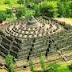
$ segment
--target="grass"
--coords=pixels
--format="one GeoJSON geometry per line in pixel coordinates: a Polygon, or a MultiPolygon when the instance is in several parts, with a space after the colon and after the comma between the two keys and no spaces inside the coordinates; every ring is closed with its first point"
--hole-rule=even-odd
{"type": "Polygon", "coordinates": [[[72,22],[72,18],[66,18],[67,20],[72,22]]]}
{"type": "Polygon", "coordinates": [[[8,72],[4,69],[0,69],[0,72],[8,72]]]}
{"type": "MultiPolygon", "coordinates": [[[[61,62],[57,63],[61,66],[59,68],[58,66],[57,72],[71,72],[67,66],[67,65],[71,64],[72,61],[67,61],[69,62],[61,62]]],[[[25,69],[17,69],[16,72],[30,72],[29,68],[25,69]]],[[[0,69],[0,72],[8,72],[4,69],[0,69]]]]}
{"type": "Polygon", "coordinates": [[[54,18],[60,21],[67,23],[65,24],[70,24],[72,27],[72,18],[54,18]]]}
{"type": "MultiPolygon", "coordinates": [[[[71,72],[67,66],[65,65],[66,66],[62,66],[58,67],[56,72],[71,72]]],[[[30,70],[28,69],[22,69],[24,70],[20,69],[15,71],[18,72],[30,72],[30,70]]],[[[39,71],[41,70],[36,69],[39,71]]],[[[52,72],[52,71],[51,70],[51,72],[52,72]]]]}
{"type": "Polygon", "coordinates": [[[64,67],[64,66],[60,67],[59,67],[57,72],[71,72],[67,66],[64,67]]]}

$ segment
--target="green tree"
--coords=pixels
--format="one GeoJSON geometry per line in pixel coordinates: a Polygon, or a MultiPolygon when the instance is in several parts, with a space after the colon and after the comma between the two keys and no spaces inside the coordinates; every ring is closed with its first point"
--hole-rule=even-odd
{"type": "Polygon", "coordinates": [[[41,15],[40,6],[41,5],[35,4],[34,7],[35,12],[35,16],[37,16],[41,15]]]}
{"type": "Polygon", "coordinates": [[[31,13],[30,10],[27,9],[25,13],[25,15],[26,19],[30,19],[33,15],[32,11],[31,13]]]}
{"type": "Polygon", "coordinates": [[[70,7],[70,17],[72,17],[72,0],[69,5],[70,7]]]}
{"type": "Polygon", "coordinates": [[[24,0],[18,0],[17,2],[20,4],[24,4],[24,0]]]}
{"type": "Polygon", "coordinates": [[[69,2],[67,1],[65,2],[63,2],[64,8],[64,17],[69,17],[70,15],[70,9],[69,2]]]}
{"type": "Polygon", "coordinates": [[[9,18],[13,16],[12,10],[11,9],[7,9],[6,12],[6,17],[9,18]]]}
{"type": "Polygon", "coordinates": [[[26,7],[21,7],[17,9],[16,15],[17,19],[19,19],[23,16],[25,16],[27,9],[26,11],[26,7]]]}
{"type": "Polygon", "coordinates": [[[56,11],[56,9],[53,5],[49,4],[45,1],[46,2],[41,3],[39,9],[40,7],[40,11],[41,15],[50,17],[54,17],[57,13],[55,13],[56,11]]]}
{"type": "Polygon", "coordinates": [[[5,4],[11,4],[11,0],[5,0],[5,4]]]}
{"type": "Polygon", "coordinates": [[[69,2],[70,1],[66,0],[61,1],[63,0],[59,0],[57,4],[58,13],[59,15],[57,16],[62,17],[70,17],[70,9],[69,2]]]}
{"type": "Polygon", "coordinates": [[[2,24],[2,21],[6,20],[6,12],[2,11],[0,11],[0,21],[2,24]]]}
{"type": "Polygon", "coordinates": [[[8,72],[15,72],[14,67],[13,60],[13,56],[9,54],[6,56],[6,63],[8,67],[8,72]]]}
{"type": "Polygon", "coordinates": [[[22,16],[22,11],[21,10],[17,10],[16,15],[17,19],[20,19],[22,16]]]}
{"type": "Polygon", "coordinates": [[[63,14],[64,8],[64,6],[61,0],[59,0],[57,4],[58,13],[58,17],[62,17],[64,13],[63,14]]]}

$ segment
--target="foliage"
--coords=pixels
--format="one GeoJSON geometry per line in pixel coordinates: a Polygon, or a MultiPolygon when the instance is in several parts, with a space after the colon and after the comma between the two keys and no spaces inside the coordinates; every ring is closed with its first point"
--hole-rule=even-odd
{"type": "Polygon", "coordinates": [[[29,65],[30,71],[33,72],[35,71],[35,67],[32,60],[30,58],[29,65]]]}
{"type": "Polygon", "coordinates": [[[0,0],[0,4],[4,4],[5,0],[0,0]]]}
{"type": "Polygon", "coordinates": [[[63,13],[62,12],[64,8],[63,9],[63,5],[61,1],[59,0],[60,1],[56,4],[59,5],[57,7],[59,16],[58,14],[58,16],[61,17],[63,13]]]}
{"type": "Polygon", "coordinates": [[[51,72],[58,72],[58,67],[61,67],[59,65],[54,62],[54,63],[49,64],[48,67],[48,71],[51,72]]]}
{"type": "Polygon", "coordinates": [[[65,2],[63,3],[65,8],[65,11],[64,14],[65,12],[64,17],[69,17],[70,15],[70,9],[69,2],[65,2]]]}
{"type": "Polygon", "coordinates": [[[19,10],[22,12],[22,16],[25,16],[25,12],[26,8],[25,7],[21,7],[19,10]]]}
{"type": "Polygon", "coordinates": [[[41,2],[41,0],[34,0],[34,3],[37,4],[41,2]]]}
{"type": "Polygon", "coordinates": [[[13,55],[12,57],[9,53],[6,57],[6,61],[7,65],[11,65],[9,64],[13,63],[13,55]]]}
{"type": "Polygon", "coordinates": [[[24,0],[18,0],[17,2],[20,4],[24,4],[24,0]]]}
{"type": "Polygon", "coordinates": [[[9,54],[6,56],[6,63],[8,67],[8,71],[11,72],[15,72],[14,69],[13,60],[13,56],[9,54]]]}
{"type": "Polygon", "coordinates": [[[7,9],[6,12],[6,17],[9,18],[13,16],[12,10],[11,9],[7,9]]]}
{"type": "Polygon", "coordinates": [[[58,8],[57,7],[59,16],[60,17],[70,17],[70,6],[68,1],[63,1],[59,0],[57,5],[59,6],[57,6],[58,8]]]}
{"type": "Polygon", "coordinates": [[[5,0],[5,4],[11,4],[11,0],[5,0]]]}
{"type": "Polygon", "coordinates": [[[17,19],[20,19],[22,15],[22,12],[21,11],[17,11],[16,14],[17,19]]]}
{"type": "Polygon", "coordinates": [[[33,14],[30,10],[26,9],[25,14],[26,19],[30,19],[34,13],[33,14]]]}
{"type": "Polygon", "coordinates": [[[67,66],[62,66],[58,68],[57,72],[71,72],[68,68],[67,66]]]}
{"type": "Polygon", "coordinates": [[[36,16],[40,16],[41,14],[40,9],[40,5],[36,4],[34,5],[35,15],[36,16]]]}
{"type": "Polygon", "coordinates": [[[18,19],[19,19],[23,16],[25,16],[27,20],[28,19],[33,15],[34,15],[34,12],[30,11],[29,9],[25,7],[21,7],[20,9],[19,7],[16,13],[17,20],[18,19]]]}
{"type": "Polygon", "coordinates": [[[27,6],[30,2],[29,0],[25,0],[25,4],[26,8],[27,6]]]}
{"type": "Polygon", "coordinates": [[[70,8],[69,12],[70,11],[69,15],[70,13],[70,17],[72,17],[72,0],[69,4],[70,8]]]}
{"type": "Polygon", "coordinates": [[[0,22],[4,21],[5,19],[6,21],[6,13],[4,11],[0,11],[0,22]]]}
{"type": "Polygon", "coordinates": [[[71,70],[72,72],[72,64],[68,66],[69,70],[71,70]]]}
{"type": "Polygon", "coordinates": [[[9,65],[9,72],[15,72],[14,69],[14,64],[13,63],[9,65]]]}
{"type": "Polygon", "coordinates": [[[0,5],[1,3],[0,8],[1,6],[0,10],[6,10],[6,14],[5,16],[3,12],[3,15],[1,15],[0,16],[3,16],[0,18],[2,19],[1,22],[4,18],[5,20],[4,16],[8,18],[9,18],[13,15],[10,9],[8,8],[14,7],[12,6],[17,4],[17,7],[19,7],[16,13],[17,20],[18,18],[19,20],[22,16],[26,16],[24,17],[28,18],[32,15],[37,16],[41,16],[56,17],[72,17],[72,1],[70,0],[43,0],[45,1],[37,0],[0,0],[0,5]],[[4,4],[5,2],[5,6],[4,4]],[[2,6],[4,7],[1,7],[2,6]],[[7,8],[9,9],[6,9],[7,8]]]}
{"type": "Polygon", "coordinates": [[[5,0],[6,1],[3,3],[8,4],[10,5],[11,4],[16,4],[17,2],[17,0],[5,0]]]}
{"type": "Polygon", "coordinates": [[[17,19],[19,19],[23,16],[25,15],[25,7],[21,7],[17,9],[16,15],[17,19]]]}
{"type": "Polygon", "coordinates": [[[40,5],[35,4],[34,11],[35,9],[35,15],[39,16],[40,15],[44,16],[53,17],[56,15],[57,17],[56,13],[57,15],[56,10],[56,8],[51,4],[50,4],[46,1],[39,4],[40,5]]]}
{"type": "Polygon", "coordinates": [[[46,71],[46,66],[45,59],[41,54],[40,56],[39,60],[40,58],[40,63],[42,71],[46,71]]]}

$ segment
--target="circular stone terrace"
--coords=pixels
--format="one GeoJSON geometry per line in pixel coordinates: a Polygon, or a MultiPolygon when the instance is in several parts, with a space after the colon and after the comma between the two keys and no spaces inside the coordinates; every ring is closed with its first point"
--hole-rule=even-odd
{"type": "Polygon", "coordinates": [[[39,37],[46,36],[50,34],[52,34],[58,31],[59,29],[60,31],[60,27],[61,28],[59,24],[54,21],[52,21],[49,19],[47,20],[41,17],[36,18],[32,17],[31,19],[27,20],[26,19],[14,22],[10,24],[9,25],[6,29],[5,32],[9,35],[21,38],[34,38],[39,37]]]}
{"type": "MultiPolygon", "coordinates": [[[[51,49],[50,45],[51,47],[51,40],[50,35],[55,33],[61,30],[61,27],[59,23],[49,18],[48,19],[44,17],[38,17],[36,18],[32,17],[32,18],[27,20],[25,19],[17,21],[10,23],[9,24],[4,31],[5,31],[6,34],[1,35],[2,39],[1,37],[0,46],[1,48],[0,52],[4,57],[9,53],[14,56],[14,58],[18,60],[25,59],[29,60],[31,56],[32,57],[39,56],[40,52],[41,53],[46,56],[48,55],[48,51],[49,53],[51,49]]],[[[52,49],[55,50],[56,52],[56,49],[52,49]]]]}
{"type": "MultiPolygon", "coordinates": [[[[61,30],[61,28],[60,23],[55,21],[55,20],[48,18],[42,17],[38,17],[36,18],[32,17],[31,19],[27,20],[25,19],[17,21],[10,23],[9,24],[6,28],[5,31],[6,34],[1,37],[3,37],[0,45],[1,47],[1,52],[3,55],[1,56],[5,55],[5,56],[9,53],[14,56],[15,60],[18,61],[16,60],[21,61],[22,59],[25,63],[25,59],[26,61],[30,59],[30,57],[34,57],[34,58],[38,57],[38,56],[41,52],[42,54],[47,56],[48,54],[51,55],[51,53],[55,54],[56,50],[57,52],[57,48],[54,48],[56,47],[52,44],[51,43],[52,39],[51,38],[54,38],[54,35],[51,36],[53,37],[50,37],[50,35],[55,33],[61,30]],[[52,48],[51,46],[53,45],[54,47],[52,48]]],[[[57,37],[59,36],[57,36],[56,35],[54,41],[59,39],[57,37]]],[[[54,56],[53,54],[54,58],[55,58],[55,55],[54,56]]],[[[25,65],[24,63],[22,64],[25,65]]],[[[60,39],[61,41],[61,38],[60,39]]]]}

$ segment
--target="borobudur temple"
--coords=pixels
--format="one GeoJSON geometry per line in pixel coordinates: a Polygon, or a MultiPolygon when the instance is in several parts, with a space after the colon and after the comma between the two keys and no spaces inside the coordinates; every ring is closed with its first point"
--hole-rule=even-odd
{"type": "Polygon", "coordinates": [[[0,55],[2,55],[4,57],[9,53],[14,56],[14,59],[18,60],[25,59],[29,60],[31,56],[32,57],[39,56],[40,54],[41,53],[46,56],[47,56],[49,52],[56,52],[57,50],[57,48],[52,48],[52,47],[51,45],[53,40],[51,39],[53,36],[52,37],[50,36],[57,32],[61,30],[61,28],[60,24],[50,19],[47,19],[43,17],[40,17],[36,18],[32,17],[31,19],[27,20],[26,19],[20,20],[13,22],[12,22],[8,25],[4,31],[4,33],[0,32],[0,55]]]}

